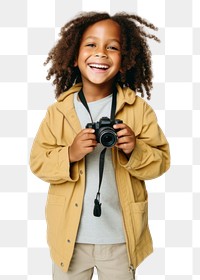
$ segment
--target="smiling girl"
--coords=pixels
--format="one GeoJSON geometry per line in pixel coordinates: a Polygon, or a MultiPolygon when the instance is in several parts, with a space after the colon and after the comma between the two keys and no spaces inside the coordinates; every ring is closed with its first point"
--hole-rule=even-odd
{"type": "Polygon", "coordinates": [[[30,166],[33,173],[40,178],[50,184],[46,208],[47,230],[47,236],[53,262],[53,280],[91,280],[95,266],[100,280],[126,280],[135,279],[135,271],[138,266],[152,251],[152,241],[148,225],[148,197],[144,180],[155,178],[163,174],[169,167],[170,163],[168,142],[158,124],[155,114],[151,108],[137,93],[141,93],[144,98],[144,91],[149,99],[152,86],[151,54],[147,42],[148,37],[158,41],[157,37],[145,32],[143,26],[156,29],[153,25],[138,16],[121,13],[111,16],[106,13],[93,13],[84,13],[67,23],[61,30],[61,38],[50,52],[46,62],[51,64],[47,78],[55,77],[53,83],[56,87],[56,94],[57,102],[50,106],[33,143],[30,159],[30,166]]]}

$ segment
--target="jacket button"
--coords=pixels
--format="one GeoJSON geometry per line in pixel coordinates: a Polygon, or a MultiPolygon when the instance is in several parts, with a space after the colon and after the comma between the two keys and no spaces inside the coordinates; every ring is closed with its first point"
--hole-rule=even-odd
{"type": "Polygon", "coordinates": [[[62,261],[60,264],[63,268],[64,264],[62,261]]]}
{"type": "Polygon", "coordinates": [[[82,169],[81,171],[80,169],[80,175],[84,174],[83,173],[82,169]]]}
{"type": "Polygon", "coordinates": [[[67,243],[71,243],[71,242],[68,238],[67,243]]]}
{"type": "Polygon", "coordinates": [[[75,203],[75,207],[78,207],[78,203],[75,203]]]}

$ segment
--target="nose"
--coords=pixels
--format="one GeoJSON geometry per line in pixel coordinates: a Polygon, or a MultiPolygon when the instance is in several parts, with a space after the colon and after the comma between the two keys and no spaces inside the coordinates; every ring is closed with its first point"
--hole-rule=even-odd
{"type": "Polygon", "coordinates": [[[108,56],[104,53],[101,53],[99,52],[94,55],[95,57],[104,58],[108,56]]]}
{"type": "Polygon", "coordinates": [[[102,58],[106,58],[107,56],[107,55],[104,48],[100,47],[99,48],[95,50],[94,56],[97,57],[102,58]]]}

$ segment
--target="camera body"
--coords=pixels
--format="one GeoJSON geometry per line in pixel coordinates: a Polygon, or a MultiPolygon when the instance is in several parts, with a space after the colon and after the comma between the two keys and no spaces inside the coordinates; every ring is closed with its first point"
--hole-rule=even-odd
{"type": "Polygon", "coordinates": [[[102,117],[98,122],[94,123],[88,123],[86,126],[86,128],[93,128],[95,131],[96,138],[98,143],[101,143],[103,146],[108,147],[112,147],[116,144],[117,140],[117,133],[119,130],[114,129],[113,126],[115,124],[123,123],[123,121],[118,119],[115,119],[113,122],[110,118],[106,117],[102,117]]]}

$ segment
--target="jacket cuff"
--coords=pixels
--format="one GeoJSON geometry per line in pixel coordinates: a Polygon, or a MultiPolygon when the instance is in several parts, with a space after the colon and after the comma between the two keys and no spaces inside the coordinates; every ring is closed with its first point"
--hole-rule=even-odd
{"type": "Polygon", "coordinates": [[[145,143],[138,139],[136,139],[136,144],[134,149],[131,154],[129,158],[128,158],[124,152],[118,149],[117,155],[118,157],[118,161],[121,166],[129,170],[134,168],[139,165],[140,165],[143,156],[146,151],[145,147],[145,143]]]}
{"type": "Polygon", "coordinates": [[[62,151],[60,151],[59,156],[59,163],[60,169],[66,174],[67,172],[68,181],[75,182],[79,179],[78,164],[76,163],[70,164],[69,159],[69,148],[68,146],[63,148],[62,147],[62,151]]]}

